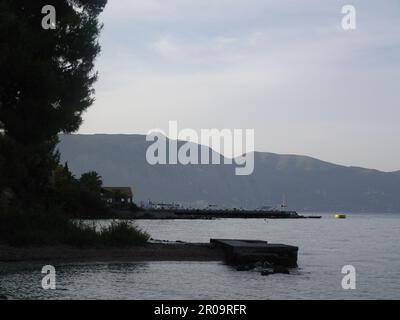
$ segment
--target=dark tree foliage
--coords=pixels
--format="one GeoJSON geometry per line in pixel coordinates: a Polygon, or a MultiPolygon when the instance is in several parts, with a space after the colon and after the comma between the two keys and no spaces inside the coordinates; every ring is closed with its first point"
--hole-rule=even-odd
{"type": "Polygon", "coordinates": [[[93,218],[102,217],[107,215],[107,211],[104,203],[101,199],[101,190],[102,182],[100,177],[97,172],[93,171],[88,172],[81,175],[80,179],[75,178],[69,170],[67,162],[64,166],[58,165],[53,171],[54,188],[55,192],[54,197],[57,203],[62,209],[65,214],[70,217],[80,217],[93,218]]]}
{"type": "Polygon", "coordinates": [[[100,194],[102,185],[103,184],[101,176],[99,176],[97,172],[93,171],[89,171],[91,172],[83,173],[81,176],[79,181],[81,186],[81,188],[90,193],[96,194],[100,194]]]}
{"type": "Polygon", "coordinates": [[[44,193],[49,184],[52,170],[57,166],[58,156],[54,152],[58,134],[75,132],[82,122],[81,114],[93,103],[93,85],[97,77],[94,67],[94,61],[100,50],[98,38],[101,27],[98,21],[98,16],[103,10],[107,0],[0,0],[0,196],[7,187],[22,200],[33,198],[37,199],[37,193],[44,193]],[[41,8],[46,5],[53,5],[56,10],[56,29],[42,29],[42,20],[44,15],[41,8]]]}

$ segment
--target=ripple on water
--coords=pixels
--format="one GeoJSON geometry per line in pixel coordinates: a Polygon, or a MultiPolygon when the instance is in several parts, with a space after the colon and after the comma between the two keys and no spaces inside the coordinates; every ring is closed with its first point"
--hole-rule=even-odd
{"type": "MultiPolygon", "coordinates": [[[[299,268],[290,275],[272,275],[264,277],[257,272],[237,272],[233,268],[217,262],[178,262],[65,264],[57,265],[57,289],[53,291],[46,291],[41,288],[41,265],[33,264],[8,264],[0,268],[0,293],[15,299],[385,299],[400,299],[400,215],[349,215],[347,219],[339,221],[325,215],[319,220],[273,220],[262,223],[258,220],[231,219],[225,220],[179,220],[171,221],[151,220],[138,222],[139,226],[150,233],[156,239],[202,242],[216,237],[257,239],[299,246],[299,268]],[[344,291],[341,287],[342,267],[348,264],[355,265],[357,272],[357,290],[344,291]]],[[[98,225],[106,225],[108,221],[100,221],[98,225]]]]}

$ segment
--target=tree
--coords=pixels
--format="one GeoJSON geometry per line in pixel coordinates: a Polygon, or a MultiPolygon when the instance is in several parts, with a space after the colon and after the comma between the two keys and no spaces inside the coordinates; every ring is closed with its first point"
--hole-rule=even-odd
{"type": "Polygon", "coordinates": [[[2,132],[0,136],[1,163],[0,174],[6,176],[1,183],[0,188],[9,187],[21,200],[36,199],[38,194],[43,194],[48,186],[51,174],[58,163],[58,155],[54,153],[58,133],[71,133],[78,129],[82,120],[81,115],[93,102],[93,85],[97,78],[97,74],[94,70],[94,60],[100,50],[98,38],[101,27],[98,18],[108,0],[0,0],[0,121],[2,132]],[[56,10],[56,29],[46,29],[42,28],[42,20],[45,16],[41,10],[46,5],[52,5],[56,10]]]}
{"type": "Polygon", "coordinates": [[[52,174],[53,178],[53,187],[61,193],[65,193],[67,189],[72,189],[76,190],[77,189],[78,181],[77,181],[69,170],[68,165],[66,162],[64,166],[60,165],[59,165],[54,169],[52,174]]]}
{"type": "Polygon", "coordinates": [[[82,189],[88,192],[95,194],[100,195],[102,184],[102,180],[101,176],[99,176],[97,172],[93,171],[91,171],[81,175],[80,181],[80,185],[82,189]]]}

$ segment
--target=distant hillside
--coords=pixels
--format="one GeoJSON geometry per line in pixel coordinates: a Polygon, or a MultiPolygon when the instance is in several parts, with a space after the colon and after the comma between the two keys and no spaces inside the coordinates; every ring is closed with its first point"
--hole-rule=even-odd
{"type": "Polygon", "coordinates": [[[310,157],[256,152],[254,174],[249,176],[235,176],[234,165],[160,165],[152,166],[147,163],[145,155],[147,147],[150,143],[145,141],[145,135],[61,135],[59,147],[62,162],[68,161],[69,168],[78,176],[85,171],[96,170],[103,178],[105,184],[111,186],[132,186],[136,202],[150,200],[159,201],[180,201],[186,203],[210,203],[234,207],[246,207],[251,208],[275,204],[281,201],[284,196],[291,209],[313,211],[393,212],[400,212],[400,171],[388,173],[362,168],[341,166],[321,161],[310,157]]]}

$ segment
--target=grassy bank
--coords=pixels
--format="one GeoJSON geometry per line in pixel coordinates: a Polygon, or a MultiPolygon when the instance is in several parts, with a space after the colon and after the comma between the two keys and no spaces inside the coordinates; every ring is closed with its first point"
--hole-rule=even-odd
{"type": "Polygon", "coordinates": [[[64,215],[54,210],[50,213],[42,210],[33,209],[22,212],[12,209],[0,210],[0,243],[16,246],[43,245],[57,245],[64,244],[82,247],[87,246],[128,246],[146,243],[150,237],[149,235],[128,222],[114,222],[108,227],[98,230],[93,226],[71,220],[64,215]]]}

